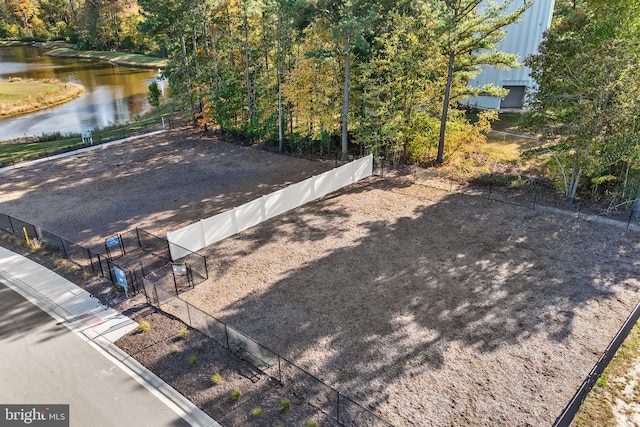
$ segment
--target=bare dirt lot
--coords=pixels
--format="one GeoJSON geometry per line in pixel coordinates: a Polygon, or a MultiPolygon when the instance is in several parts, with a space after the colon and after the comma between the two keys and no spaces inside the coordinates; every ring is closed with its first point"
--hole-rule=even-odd
{"type": "Polygon", "coordinates": [[[67,239],[88,247],[103,243],[106,237],[137,227],[159,235],[231,208],[332,168],[334,163],[307,160],[279,155],[234,144],[219,143],[215,138],[203,138],[201,134],[179,130],[27,167],[0,173],[0,212],[42,227],[67,239]]]}
{"type": "MultiPolygon", "coordinates": [[[[233,326],[291,360],[397,425],[550,425],[560,413],[638,300],[640,247],[637,234],[624,229],[465,195],[453,194],[397,180],[373,177],[224,241],[206,250],[210,263],[210,280],[181,296],[188,301],[233,326]]],[[[85,242],[138,225],[158,234],[247,201],[332,166],[207,141],[169,136],[102,151],[100,163],[88,155],[0,175],[0,211],[41,225],[59,234],[85,242]],[[196,179],[193,170],[205,170],[202,178],[196,179]],[[220,189],[203,194],[205,188],[220,189]],[[171,179],[158,181],[166,173],[171,179]]],[[[160,365],[170,358],[170,340],[163,344],[167,355],[160,360],[132,337],[129,350],[160,365]]]]}
{"type": "Polygon", "coordinates": [[[182,296],[305,368],[343,392],[370,406],[395,425],[550,425],[560,413],[638,300],[638,237],[620,228],[586,222],[489,200],[373,178],[320,202],[311,204],[214,246],[207,255],[214,261],[215,279],[182,296]]]}

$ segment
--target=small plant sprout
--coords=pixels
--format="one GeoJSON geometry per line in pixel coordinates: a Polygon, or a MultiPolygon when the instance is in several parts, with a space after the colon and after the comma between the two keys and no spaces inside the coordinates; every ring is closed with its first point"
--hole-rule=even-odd
{"type": "Polygon", "coordinates": [[[179,338],[185,339],[188,335],[188,331],[184,328],[180,330],[178,334],[179,338]]]}
{"type": "Polygon", "coordinates": [[[289,399],[285,398],[281,400],[280,405],[280,412],[283,413],[287,413],[291,408],[291,402],[289,399]]]}
{"type": "Polygon", "coordinates": [[[174,345],[171,346],[171,352],[173,353],[177,353],[179,350],[178,346],[174,344],[174,345]]]}
{"type": "Polygon", "coordinates": [[[137,329],[138,333],[142,334],[143,333],[148,332],[151,328],[150,322],[143,320],[139,322],[139,325],[137,329]]]}
{"type": "Polygon", "coordinates": [[[259,407],[257,407],[252,409],[252,415],[255,417],[260,417],[263,413],[263,409],[259,407]]]}
{"type": "Polygon", "coordinates": [[[317,421],[313,420],[309,421],[305,424],[305,427],[318,427],[319,425],[317,421]]]}
{"type": "Polygon", "coordinates": [[[196,356],[191,356],[188,362],[191,367],[196,366],[198,362],[198,360],[196,356]]]}
{"type": "Polygon", "coordinates": [[[236,389],[233,390],[231,394],[231,397],[234,402],[237,402],[240,398],[242,394],[240,390],[236,388],[236,389]]]}
{"type": "Polygon", "coordinates": [[[215,372],[210,378],[212,384],[214,385],[218,385],[222,383],[223,381],[223,379],[221,375],[217,372],[215,372]]]}
{"type": "Polygon", "coordinates": [[[40,240],[35,239],[31,240],[30,240],[28,245],[32,251],[33,252],[37,254],[46,254],[45,246],[40,240]]]}

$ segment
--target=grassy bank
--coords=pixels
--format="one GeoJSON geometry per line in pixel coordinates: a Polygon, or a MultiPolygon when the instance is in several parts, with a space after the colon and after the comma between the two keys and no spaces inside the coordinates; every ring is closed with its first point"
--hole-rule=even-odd
{"type": "Polygon", "coordinates": [[[113,63],[113,64],[140,68],[159,69],[166,67],[167,63],[166,59],[124,52],[98,51],[87,51],[77,50],[73,45],[66,43],[57,41],[45,44],[42,48],[46,50],[46,55],[63,58],[74,58],[113,63]]]}
{"type": "Polygon", "coordinates": [[[0,118],[2,118],[24,114],[47,108],[67,102],[76,98],[84,92],[84,88],[80,85],[72,83],[65,83],[53,80],[30,80],[12,79],[9,81],[0,81],[0,118]]]}
{"type": "MultiPolygon", "coordinates": [[[[22,162],[50,156],[56,154],[75,150],[83,147],[82,140],[80,134],[64,136],[60,134],[43,137],[41,141],[17,143],[0,142],[0,167],[8,166],[22,162]]],[[[121,126],[95,131],[92,136],[94,144],[104,143],[161,128],[161,117],[171,116],[172,105],[167,105],[141,120],[121,126]]],[[[165,122],[166,129],[170,126],[170,119],[166,117],[165,122]]]]}

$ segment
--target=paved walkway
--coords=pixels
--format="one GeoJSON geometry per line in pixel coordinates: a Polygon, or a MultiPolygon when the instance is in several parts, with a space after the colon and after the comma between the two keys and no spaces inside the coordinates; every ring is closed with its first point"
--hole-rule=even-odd
{"type": "Polygon", "coordinates": [[[26,258],[0,247],[0,371],[0,403],[48,404],[59,403],[69,404],[71,425],[202,426],[219,426],[219,424],[159,378],[113,344],[117,339],[137,327],[136,322],[103,305],[89,294],[64,278],[26,258]],[[32,304],[49,314],[53,319],[46,316],[32,304]]]}

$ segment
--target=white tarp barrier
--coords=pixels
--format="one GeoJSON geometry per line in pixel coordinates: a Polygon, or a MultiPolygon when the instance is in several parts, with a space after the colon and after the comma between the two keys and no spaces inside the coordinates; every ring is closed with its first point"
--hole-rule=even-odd
{"type": "Polygon", "coordinates": [[[205,247],[231,236],[237,233],[237,228],[234,209],[219,214],[201,221],[203,228],[205,247]]]}
{"type": "Polygon", "coordinates": [[[370,155],[331,170],[237,207],[222,213],[175,231],[167,233],[172,259],[176,260],[188,254],[188,250],[194,252],[256,225],[264,221],[296,208],[369,176],[373,174],[373,157],[370,155]]]}
{"type": "Polygon", "coordinates": [[[332,191],[335,191],[344,186],[352,184],[354,182],[355,162],[350,163],[342,167],[335,169],[336,177],[335,175],[334,185],[336,188],[332,191]]]}
{"type": "Polygon", "coordinates": [[[355,171],[354,176],[354,182],[367,177],[371,176],[373,173],[373,156],[368,156],[353,162],[355,171]]]}
{"type": "Polygon", "coordinates": [[[243,231],[258,224],[266,219],[264,199],[260,198],[235,208],[234,211],[237,228],[237,232],[243,231]]]}
{"type": "Polygon", "coordinates": [[[321,198],[333,191],[334,191],[335,171],[336,170],[332,170],[315,177],[314,184],[314,191],[316,198],[321,198]]]}
{"type": "Polygon", "coordinates": [[[191,252],[195,252],[205,246],[204,235],[204,231],[200,222],[198,222],[174,231],[167,233],[167,238],[169,242],[169,247],[172,259],[175,260],[179,259],[187,255],[191,252]]]}

